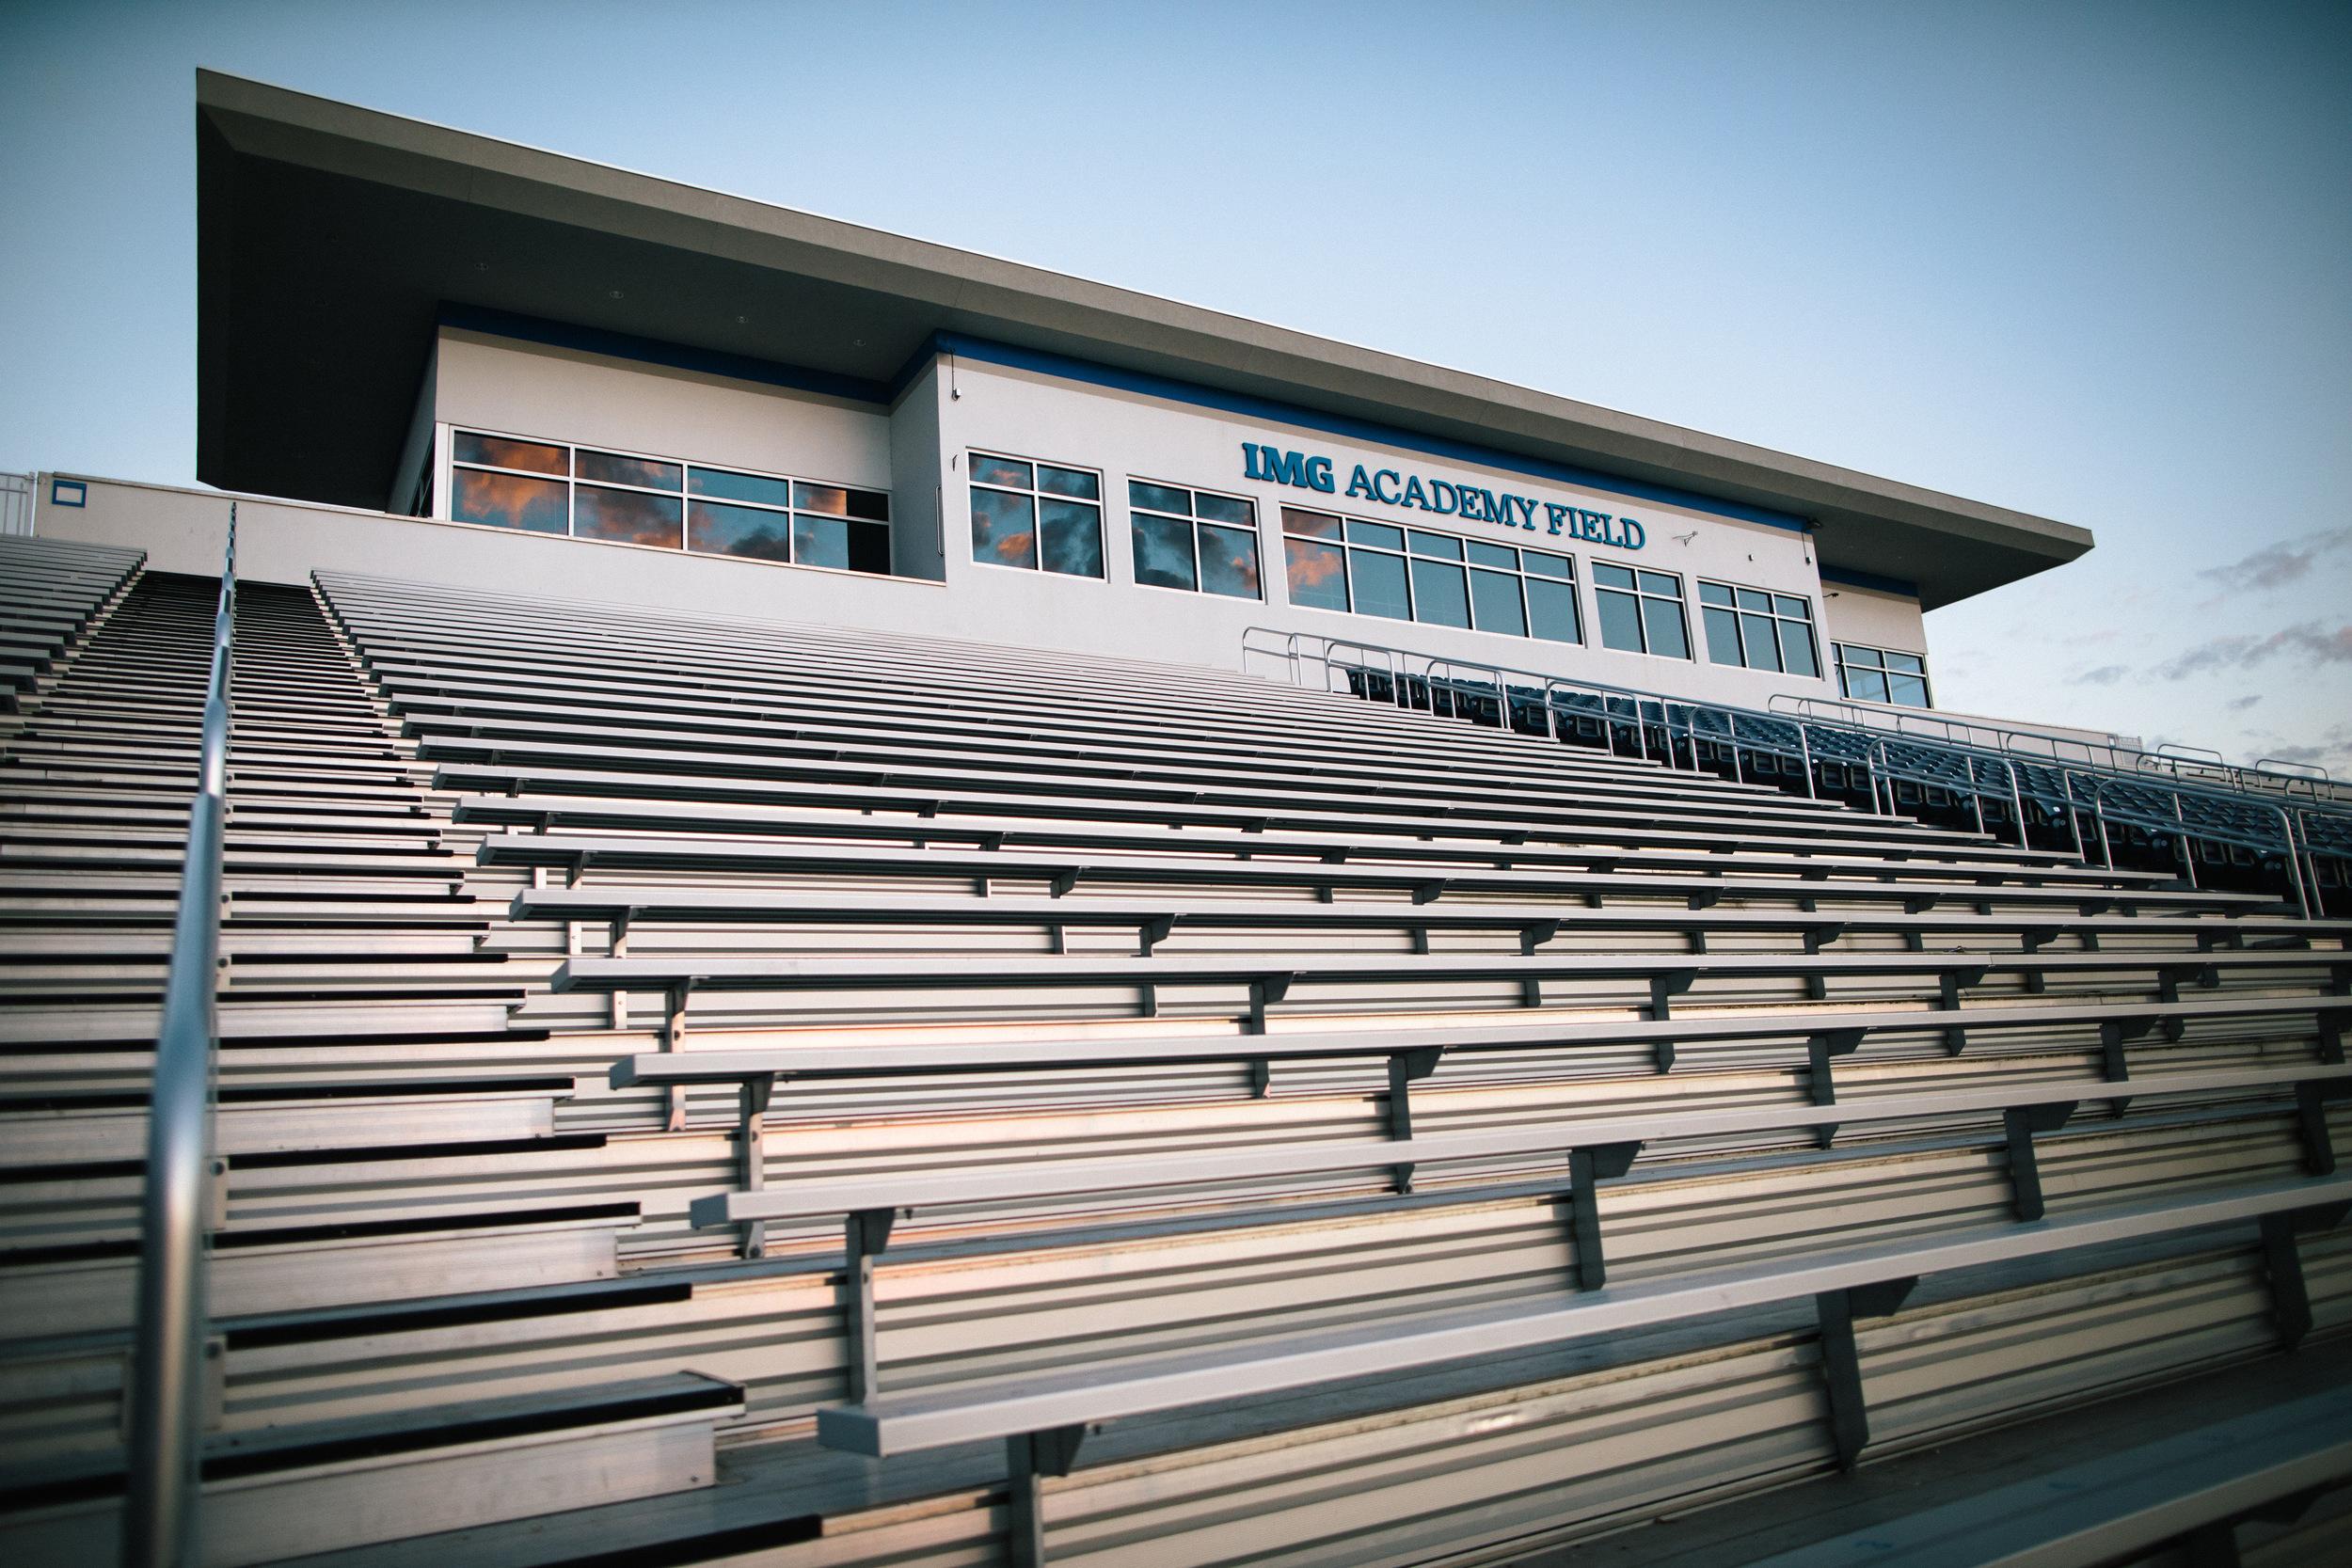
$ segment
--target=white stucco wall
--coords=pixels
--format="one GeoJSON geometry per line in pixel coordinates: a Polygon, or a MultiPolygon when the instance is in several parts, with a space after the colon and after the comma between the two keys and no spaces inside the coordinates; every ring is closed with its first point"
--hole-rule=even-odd
{"type": "Polygon", "coordinates": [[[1832,641],[1856,642],[1880,648],[1923,654],[1927,647],[1923,613],[1916,598],[1840,583],[1825,583],[1823,611],[1832,641]]]}
{"type": "MultiPolygon", "coordinates": [[[[891,427],[888,416],[868,406],[773,387],[444,327],[435,356],[435,418],[441,423],[751,469],[880,490],[892,489],[891,427]]],[[[446,514],[445,495],[436,504],[446,514]]]]}

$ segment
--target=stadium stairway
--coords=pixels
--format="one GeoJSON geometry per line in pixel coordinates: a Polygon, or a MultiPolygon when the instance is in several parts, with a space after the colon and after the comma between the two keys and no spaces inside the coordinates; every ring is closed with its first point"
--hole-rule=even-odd
{"type": "MultiPolygon", "coordinates": [[[[2282,1562],[2342,1534],[2331,1507],[2286,1508],[2352,1475],[2328,1410],[2352,1407],[2352,1249],[2341,1236],[2352,923],[2037,847],[1230,674],[322,574],[309,589],[244,584],[238,593],[202,1530],[210,1563],[1492,1563],[1579,1560],[1729,1503],[1775,1510],[1768,1554],[1852,1531],[1852,1488],[1890,1467],[1957,1453],[1991,1497],[2027,1478],[2038,1433],[2130,1448],[2149,1421],[2280,1420],[2242,1476],[2168,1513],[2110,1487],[2034,1518],[2148,1546],[2238,1539],[2282,1562]]],[[[119,1526],[123,1390],[150,1063],[216,584],[141,571],[136,558],[0,542],[0,603],[51,606],[0,739],[0,1549],[23,1562],[102,1558],[119,1526]]]]}

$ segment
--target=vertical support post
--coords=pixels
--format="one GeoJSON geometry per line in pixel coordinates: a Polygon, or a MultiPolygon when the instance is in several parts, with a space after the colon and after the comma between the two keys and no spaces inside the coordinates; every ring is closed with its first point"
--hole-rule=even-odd
{"type": "Polygon", "coordinates": [[[1867,1404],[1861,1380],[1857,1341],[1853,1326],[1856,1317],[1886,1317],[1899,1309],[1917,1282],[1914,1276],[1821,1292],[1815,1297],[1820,1338],[1821,1369],[1827,1394],[1832,1439],[1840,1469],[1851,1471],[1869,1439],[1867,1404]]]}
{"type": "MultiPolygon", "coordinates": [[[[771,1104],[778,1075],[767,1072],[743,1081],[739,1086],[739,1185],[741,1191],[755,1192],[765,1189],[764,1118],[771,1104]]],[[[754,1259],[765,1257],[767,1222],[763,1219],[743,1221],[739,1247],[743,1259],[754,1259]]]]}
{"type": "Polygon", "coordinates": [[[2012,1207],[2017,1220],[2027,1223],[2042,1220],[2046,1212],[2034,1134],[2062,1128],[2076,1108],[2074,1101],[2010,1108],[2003,1113],[2007,1172],[2012,1188],[2012,1207]]]}
{"type": "Polygon", "coordinates": [[[1039,1433],[1014,1434],[1007,1439],[1009,1484],[1009,1560],[1013,1568],[1043,1568],[1047,1561],[1041,1502],[1043,1478],[1068,1476],[1087,1429],[1073,1425],[1039,1433]]]}
{"type": "MultiPolygon", "coordinates": [[[[1430,1047],[1391,1053],[1387,1060],[1388,1076],[1387,1118],[1391,1139],[1400,1142],[1407,1141],[1413,1136],[1409,1083],[1433,1073],[1440,1057],[1440,1049],[1430,1047]]],[[[1392,1180],[1399,1194],[1410,1194],[1415,1165],[1408,1161],[1391,1166],[1392,1180]]]]}
{"type": "Polygon", "coordinates": [[[854,1212],[845,1218],[846,1260],[844,1280],[845,1355],[849,1403],[863,1403],[879,1395],[878,1342],[874,1291],[874,1260],[885,1251],[896,1216],[895,1209],[854,1212]]]}
{"type": "Polygon", "coordinates": [[[2267,1214],[2261,1218],[2260,1227],[2265,1271],[2272,1297],[2274,1320],[2285,1347],[2295,1349],[2312,1326],[2312,1316],[2295,1231],[2296,1216],[2292,1212],[2267,1214]]]}
{"type": "Polygon", "coordinates": [[[1580,1291],[1600,1290],[1606,1283],[1605,1256],[1597,1203],[1597,1181],[1623,1177],[1638,1154],[1642,1144],[1634,1142],[1573,1148],[1570,1152],[1569,1222],[1575,1286],[1580,1291]]]}

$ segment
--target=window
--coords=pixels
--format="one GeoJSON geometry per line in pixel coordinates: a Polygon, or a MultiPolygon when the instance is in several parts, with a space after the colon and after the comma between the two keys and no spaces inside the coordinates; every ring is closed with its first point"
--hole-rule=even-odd
{"type": "Polygon", "coordinates": [[[1698,587],[1708,657],[1713,663],[1779,672],[1817,678],[1820,673],[1812,626],[1809,599],[1702,580],[1698,587]]]}
{"type": "Polygon", "coordinates": [[[675,459],[624,453],[479,432],[456,431],[451,439],[450,515],[454,520],[532,531],[886,575],[891,569],[888,498],[882,493],[771,475],[707,467],[675,459]]]}
{"type": "Polygon", "coordinates": [[[975,562],[1097,578],[1104,578],[1100,478],[1096,472],[977,452],[969,453],[973,546],[975,562]]]}
{"type": "Polygon", "coordinates": [[[1285,507],[1282,511],[1289,596],[1293,604],[1571,643],[1581,641],[1572,558],[1285,507]]]}
{"type": "Polygon", "coordinates": [[[1839,643],[1835,645],[1840,689],[1846,697],[1857,700],[1924,708],[1932,706],[1922,655],[1880,649],[1865,645],[1839,643]]]}
{"type": "Polygon", "coordinates": [[[1593,568],[1597,614],[1603,646],[1613,649],[1686,659],[1691,656],[1684,615],[1681,583],[1678,576],[1596,562],[1593,568]]]}
{"type": "Polygon", "coordinates": [[[1130,481],[1130,503],[1136,581],[1143,584],[1197,591],[1235,597],[1262,598],[1254,504],[1250,500],[1142,481],[1130,481]]]}

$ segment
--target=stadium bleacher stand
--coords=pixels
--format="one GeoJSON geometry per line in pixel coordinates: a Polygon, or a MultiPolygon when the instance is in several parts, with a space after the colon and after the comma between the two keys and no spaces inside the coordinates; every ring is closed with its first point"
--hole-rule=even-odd
{"type": "MultiPolygon", "coordinates": [[[[946,1564],[1553,1564],[1755,1513],[1682,1561],[2154,1560],[2168,1550],[2318,1562],[2344,1541],[2352,1457],[2352,1178],[2338,1166],[2352,1089],[2352,915],[2253,863],[2197,877],[1991,815],[1982,831],[1689,755],[1620,755],[1607,727],[1459,722],[1469,705],[1374,703],[1223,673],[322,573],[312,585],[237,588],[199,1517],[206,1562],[946,1564]],[[1857,1519],[1867,1477],[1931,1462],[1968,1481],[1857,1519]]],[[[0,1554],[20,1562],[103,1560],[120,1535],[145,1121],[219,584],[145,570],[137,553],[1,538],[0,727],[0,1554]]]]}

